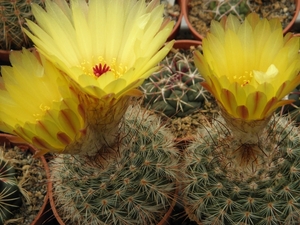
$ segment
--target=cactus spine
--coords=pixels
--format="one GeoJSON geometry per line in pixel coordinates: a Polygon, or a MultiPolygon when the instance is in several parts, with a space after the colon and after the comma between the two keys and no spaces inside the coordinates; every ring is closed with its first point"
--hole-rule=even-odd
{"type": "Polygon", "coordinates": [[[129,224],[144,225],[155,224],[162,219],[173,200],[176,187],[177,168],[179,158],[178,153],[174,146],[173,137],[171,133],[164,127],[160,124],[158,116],[151,115],[137,107],[130,107],[125,115],[124,121],[120,127],[120,132],[119,141],[115,146],[111,146],[113,154],[102,155],[100,159],[101,163],[97,164],[97,159],[89,160],[78,156],[62,155],[58,156],[53,162],[51,166],[54,189],[54,196],[60,216],[68,224],[129,224]]]}
{"type": "Polygon", "coordinates": [[[232,14],[236,15],[242,22],[245,19],[246,15],[252,11],[250,5],[249,0],[214,0],[210,1],[207,1],[209,11],[214,14],[214,19],[219,20],[224,16],[227,15],[232,14]]]}
{"type": "Polygon", "coordinates": [[[223,120],[215,121],[211,127],[199,129],[194,142],[187,148],[184,158],[185,178],[183,196],[187,213],[191,219],[197,221],[197,223],[214,225],[219,224],[229,225],[234,224],[260,225],[275,224],[291,225],[300,223],[300,178],[300,144],[299,128],[294,126],[290,119],[282,117],[274,116],[262,133],[256,145],[241,144],[224,124],[223,120]],[[240,160],[244,157],[250,160],[240,160]]]}
{"type": "Polygon", "coordinates": [[[13,211],[20,207],[22,203],[21,197],[21,193],[17,183],[15,170],[10,164],[3,156],[3,151],[0,147],[0,224],[4,224],[5,221],[9,219],[13,216],[13,211]]]}
{"type": "Polygon", "coordinates": [[[149,78],[145,80],[141,87],[141,88],[144,93],[143,105],[150,109],[161,112],[170,117],[175,116],[180,117],[184,117],[199,109],[209,98],[209,94],[200,84],[203,80],[197,69],[194,65],[192,58],[182,53],[178,52],[175,55],[167,57],[160,63],[161,69],[157,72],[152,74],[149,78]]]}
{"type": "Polygon", "coordinates": [[[1,39],[0,44],[0,49],[10,50],[13,49],[18,50],[24,47],[32,47],[32,43],[23,31],[23,28],[26,27],[25,23],[25,19],[29,19],[35,21],[31,11],[31,4],[36,3],[44,7],[44,0],[2,0],[0,3],[0,27],[1,25],[0,34],[1,39]]]}

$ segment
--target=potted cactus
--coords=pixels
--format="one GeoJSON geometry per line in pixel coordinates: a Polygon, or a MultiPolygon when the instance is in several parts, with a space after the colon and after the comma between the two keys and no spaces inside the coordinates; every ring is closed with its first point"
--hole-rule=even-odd
{"type": "Polygon", "coordinates": [[[244,20],[245,16],[252,12],[256,12],[263,18],[278,18],[281,20],[284,34],[290,31],[296,20],[299,13],[300,7],[299,0],[277,1],[273,1],[231,0],[221,1],[223,0],[202,0],[198,1],[190,0],[184,0],[182,10],[186,21],[188,26],[195,38],[199,40],[203,40],[209,30],[210,24],[213,19],[219,21],[222,17],[227,16],[230,14],[236,15],[240,21],[244,20]]]}
{"type": "Polygon", "coordinates": [[[83,0],[71,0],[70,6],[62,0],[47,1],[46,10],[36,4],[32,4],[32,11],[38,23],[27,20],[29,30],[25,31],[34,43],[38,51],[33,53],[26,50],[12,52],[10,56],[12,67],[6,66],[1,68],[3,77],[0,81],[0,101],[2,106],[0,110],[0,130],[12,133],[38,148],[37,156],[50,152],[56,155],[50,163],[50,180],[52,184],[50,203],[54,211],[58,211],[57,220],[62,224],[161,224],[167,221],[166,217],[173,205],[177,194],[179,152],[173,142],[174,138],[169,129],[162,124],[159,117],[153,115],[135,104],[136,98],[142,95],[138,87],[151,73],[158,69],[157,63],[163,59],[172,48],[174,41],[166,43],[175,23],[163,17],[164,7],[156,0],[152,1],[148,4],[139,0],[90,0],[88,4],[83,0]],[[18,112],[25,108],[21,115],[17,116],[18,112]]]}
{"type": "Polygon", "coordinates": [[[137,106],[134,107],[130,106],[126,113],[124,122],[122,124],[122,134],[117,142],[118,148],[114,157],[107,155],[102,157],[107,157],[104,164],[102,159],[96,159],[92,164],[86,158],[85,160],[80,157],[65,155],[58,156],[53,161],[50,168],[52,171],[49,180],[53,182],[48,183],[49,190],[54,190],[49,193],[50,201],[54,214],[60,225],[72,224],[76,221],[87,221],[93,224],[99,224],[103,223],[112,224],[156,224],[161,225],[168,224],[168,220],[177,199],[175,180],[178,172],[179,155],[174,143],[174,138],[168,128],[162,126],[159,119],[156,115],[152,115],[137,106]],[[85,216],[80,212],[85,211],[85,216]]]}
{"type": "Polygon", "coordinates": [[[211,31],[203,41],[203,53],[195,52],[195,64],[205,79],[203,86],[212,93],[217,100],[220,111],[220,117],[212,121],[210,125],[197,131],[194,140],[185,151],[182,167],[184,176],[182,197],[188,217],[200,224],[245,224],[249,225],[280,224],[299,224],[300,220],[299,169],[300,156],[299,152],[300,142],[299,129],[288,116],[275,115],[274,111],[280,106],[290,104],[292,100],[283,98],[300,84],[300,72],[299,38],[295,37],[290,33],[283,37],[281,25],[279,20],[268,21],[260,20],[257,14],[251,13],[246,18],[244,23],[240,24],[238,18],[231,15],[219,22],[213,21],[211,31]]]}
{"type": "Polygon", "coordinates": [[[194,64],[193,57],[193,53],[195,50],[200,48],[201,42],[192,40],[176,40],[173,49],[166,58],[159,63],[160,69],[144,81],[140,88],[144,94],[142,102],[142,106],[157,113],[165,119],[171,128],[177,138],[176,140],[180,142],[189,140],[194,129],[199,122],[199,116],[204,113],[208,113],[208,106],[213,100],[209,92],[202,87],[203,78],[194,64]]]}
{"type": "Polygon", "coordinates": [[[148,108],[158,112],[160,112],[169,117],[175,116],[180,117],[184,117],[199,109],[206,99],[208,102],[208,93],[200,84],[203,80],[197,69],[194,65],[191,55],[187,55],[179,51],[166,57],[163,61],[159,63],[160,70],[152,74],[149,78],[145,80],[141,87],[144,94],[143,105],[148,108]]]}
{"type": "Polygon", "coordinates": [[[48,202],[48,195],[46,181],[46,171],[48,168],[47,162],[43,156],[38,159],[33,159],[32,156],[35,153],[36,149],[29,145],[14,143],[15,137],[7,134],[0,134],[0,169],[1,173],[0,178],[1,207],[0,214],[0,223],[3,224],[41,225],[47,218],[43,217],[46,210],[46,206],[48,202]]]}

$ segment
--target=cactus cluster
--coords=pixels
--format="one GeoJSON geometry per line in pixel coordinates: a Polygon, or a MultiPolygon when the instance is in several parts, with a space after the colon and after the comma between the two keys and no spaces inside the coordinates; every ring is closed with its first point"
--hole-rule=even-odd
{"type": "Polygon", "coordinates": [[[209,93],[204,89],[200,83],[204,80],[194,65],[192,57],[187,56],[183,53],[177,52],[174,56],[166,57],[160,64],[160,69],[145,80],[141,87],[144,94],[143,102],[142,104],[149,109],[162,113],[169,117],[175,116],[178,117],[184,117],[199,109],[209,98],[209,93]]]}
{"type": "Polygon", "coordinates": [[[0,148],[0,224],[4,224],[5,221],[9,219],[14,215],[13,211],[17,209],[21,206],[22,202],[21,198],[21,194],[16,177],[15,169],[14,168],[3,156],[3,150],[4,149],[0,148]]]}
{"type": "Polygon", "coordinates": [[[29,19],[35,21],[31,11],[31,4],[34,3],[38,4],[43,7],[45,0],[2,0],[0,3],[0,40],[1,38],[0,45],[0,49],[10,50],[15,49],[19,50],[23,47],[32,47],[32,43],[26,35],[22,29],[26,27],[25,23],[26,23],[25,19],[29,19]]]}
{"type": "Polygon", "coordinates": [[[208,1],[207,1],[209,12],[213,13],[214,17],[214,19],[219,21],[222,17],[226,15],[232,14],[236,15],[242,22],[245,19],[246,15],[250,13],[252,11],[248,0],[210,0],[208,1]]]}
{"type": "Polygon", "coordinates": [[[60,155],[55,158],[51,165],[54,197],[60,216],[66,224],[122,224],[143,225],[156,224],[162,219],[172,203],[176,189],[176,179],[178,172],[178,164],[179,156],[173,141],[173,135],[164,127],[160,123],[159,118],[155,115],[151,115],[139,107],[132,107],[130,106],[125,116],[124,121],[120,127],[119,143],[107,150],[107,155],[102,155],[92,163],[84,158],[78,156],[60,155]]]}
{"type": "Polygon", "coordinates": [[[259,142],[255,145],[249,145],[238,142],[221,119],[213,123],[211,127],[199,130],[194,142],[186,149],[183,166],[185,177],[183,195],[186,211],[191,219],[200,224],[214,225],[219,224],[230,225],[237,224],[258,225],[279,224],[292,225],[300,223],[300,144],[299,128],[294,126],[289,118],[274,116],[259,138],[259,142]],[[244,157],[248,159],[246,162],[240,159],[244,157]]]}

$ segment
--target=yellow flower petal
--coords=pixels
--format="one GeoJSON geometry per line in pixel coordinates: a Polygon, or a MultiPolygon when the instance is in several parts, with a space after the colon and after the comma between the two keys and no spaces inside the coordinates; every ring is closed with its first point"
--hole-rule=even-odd
{"type": "Polygon", "coordinates": [[[33,4],[32,10],[39,25],[37,25],[28,20],[28,26],[32,32],[25,31],[28,36],[32,39],[38,49],[46,58],[54,63],[68,76],[76,82],[81,91],[100,99],[107,94],[115,94],[115,97],[120,98],[122,93],[130,93],[128,89],[138,87],[131,84],[139,84],[150,75],[149,71],[156,67],[159,61],[161,61],[172,48],[173,42],[164,45],[168,37],[172,30],[174,23],[164,19],[163,14],[164,6],[155,1],[147,6],[146,1],[127,0],[129,1],[117,0],[112,1],[102,0],[90,0],[88,4],[83,0],[71,0],[70,8],[57,0],[55,1],[46,0],[46,11],[37,5],[33,4]],[[109,72],[104,73],[94,74],[94,70],[96,66],[105,66],[109,67],[109,72]],[[132,75],[131,77],[125,76],[128,72],[132,75]],[[115,84],[117,84],[116,88],[111,87],[115,84]]]}
{"type": "Polygon", "coordinates": [[[252,93],[248,95],[246,101],[246,105],[247,109],[252,110],[248,112],[252,117],[256,118],[260,118],[263,111],[265,107],[265,105],[267,101],[267,96],[262,92],[257,91],[257,92],[252,93]]]}
{"type": "Polygon", "coordinates": [[[266,72],[259,71],[253,70],[253,74],[256,81],[260,84],[262,84],[266,82],[269,82],[275,78],[276,78],[277,75],[279,71],[278,70],[274,65],[275,64],[271,64],[268,68],[266,72]]]}
{"type": "Polygon", "coordinates": [[[235,96],[229,90],[223,89],[222,88],[220,99],[223,106],[227,112],[233,115],[237,114],[236,113],[237,108],[237,104],[235,98],[235,96]]]}
{"type": "Polygon", "coordinates": [[[224,108],[231,117],[247,121],[262,120],[269,117],[278,107],[291,102],[282,100],[287,94],[300,84],[300,77],[299,73],[300,69],[299,38],[289,34],[283,37],[282,30],[279,20],[275,19],[270,21],[266,19],[260,19],[257,14],[251,13],[246,18],[244,22],[240,24],[235,16],[231,15],[226,18],[222,18],[220,22],[213,21],[211,24],[211,33],[202,41],[203,49],[203,54],[196,52],[194,56],[196,66],[205,79],[203,86],[215,96],[220,106],[224,108]]]}
{"type": "Polygon", "coordinates": [[[69,87],[69,82],[59,70],[50,62],[43,57],[34,52],[32,53],[24,48],[23,52],[12,52],[10,57],[12,66],[3,66],[1,71],[4,79],[0,79],[1,84],[0,95],[0,103],[2,107],[0,109],[0,130],[9,133],[16,134],[29,143],[35,144],[38,149],[44,153],[49,151],[59,153],[64,151],[67,144],[81,136],[80,130],[85,128],[85,124],[83,114],[80,110],[80,103],[78,98],[69,87]]]}

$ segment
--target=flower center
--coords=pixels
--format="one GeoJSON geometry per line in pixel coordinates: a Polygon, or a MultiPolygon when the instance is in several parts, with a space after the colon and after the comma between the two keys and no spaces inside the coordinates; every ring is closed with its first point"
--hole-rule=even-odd
{"type": "Polygon", "coordinates": [[[93,72],[96,77],[98,77],[107,72],[111,70],[110,67],[105,64],[103,66],[100,62],[100,64],[93,67],[93,72]]]}
{"type": "Polygon", "coordinates": [[[241,76],[233,76],[234,81],[239,83],[241,86],[242,87],[252,82],[250,81],[254,78],[257,83],[260,84],[267,82],[271,82],[277,75],[279,71],[278,70],[275,65],[271,64],[268,68],[266,72],[254,70],[249,72],[250,71],[245,71],[245,74],[241,76]]]}
{"type": "Polygon", "coordinates": [[[248,71],[245,71],[245,75],[239,76],[240,77],[236,76],[233,77],[235,81],[239,83],[241,86],[242,87],[250,83],[253,76],[251,72],[250,74],[248,71]]]}

